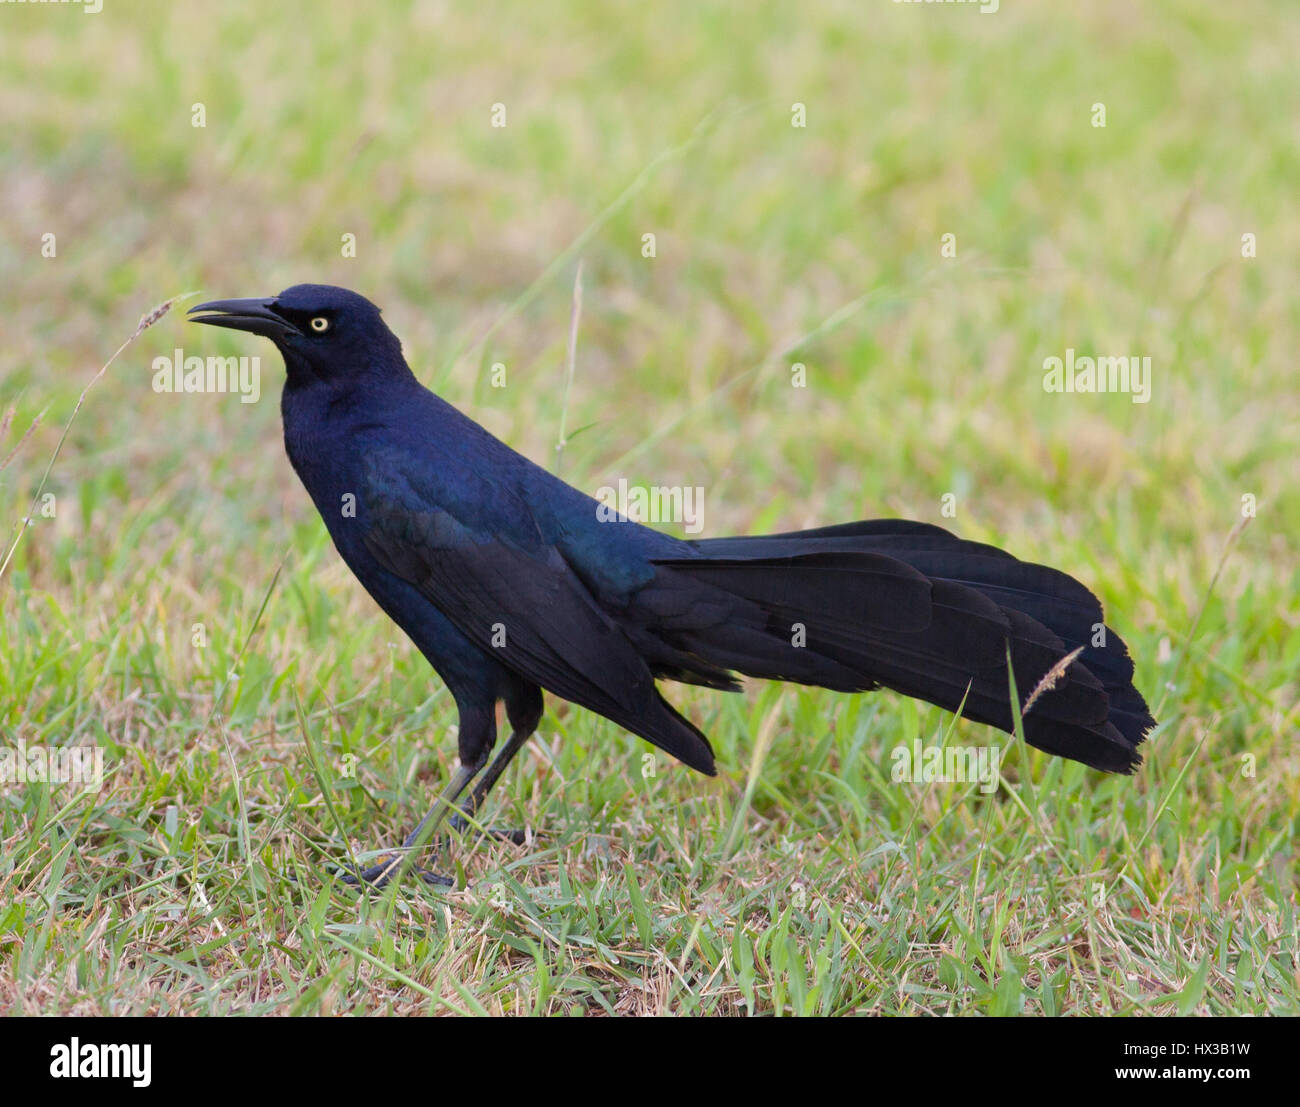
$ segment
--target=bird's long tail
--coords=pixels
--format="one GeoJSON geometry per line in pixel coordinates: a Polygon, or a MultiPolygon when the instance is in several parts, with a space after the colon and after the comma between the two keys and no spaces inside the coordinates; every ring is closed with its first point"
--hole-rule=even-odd
{"type": "Polygon", "coordinates": [[[891,519],[770,536],[703,540],[692,543],[695,555],[661,562],[654,594],[644,599],[661,609],[660,635],[682,661],[667,676],[724,686],[728,671],[849,691],[887,687],[1012,733],[1008,650],[1022,703],[1050,670],[1077,646],[1083,652],[1023,716],[1026,740],[1044,750],[1110,772],[1131,773],[1141,762],[1138,747],[1155,722],[1132,680],[1134,666],[1120,637],[1105,626],[1100,602],[1083,585],[1057,570],[1020,561],[995,547],[962,540],[936,526],[891,519]],[[716,600],[714,618],[701,617],[701,598],[716,600]],[[695,603],[673,604],[688,592],[695,603]]]}

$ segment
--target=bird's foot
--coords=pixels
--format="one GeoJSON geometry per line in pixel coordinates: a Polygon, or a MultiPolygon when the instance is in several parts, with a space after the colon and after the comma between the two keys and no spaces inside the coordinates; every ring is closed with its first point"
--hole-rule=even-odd
{"type": "Polygon", "coordinates": [[[528,836],[526,829],[506,829],[494,827],[479,827],[470,823],[462,813],[457,813],[449,818],[448,823],[450,829],[458,834],[468,832],[476,833],[482,837],[489,837],[509,842],[515,845],[522,845],[526,843],[528,836]]]}
{"type": "MultiPolygon", "coordinates": [[[[344,883],[359,887],[364,884],[378,890],[384,888],[398,873],[401,868],[403,856],[400,852],[380,856],[374,865],[362,870],[350,870],[335,866],[329,867],[328,871],[341,879],[344,883]]],[[[429,884],[444,887],[455,887],[455,882],[453,878],[436,873],[418,866],[412,866],[409,870],[429,884]]]]}

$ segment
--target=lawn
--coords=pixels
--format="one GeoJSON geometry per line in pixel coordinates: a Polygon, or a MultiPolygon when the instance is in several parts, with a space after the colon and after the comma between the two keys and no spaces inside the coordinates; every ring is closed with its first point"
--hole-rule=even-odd
{"type": "Polygon", "coordinates": [[[386,6],[104,3],[97,14],[76,5],[0,4],[0,742],[11,748],[101,747],[103,787],[0,782],[0,1010],[28,1013],[1300,1014],[1295,837],[1300,801],[1300,392],[1298,20],[1265,0],[972,5],[806,3],[765,10],[727,3],[399,3],[386,6]],[[283,454],[278,408],[281,362],[264,340],[185,324],[181,300],[97,373],[155,305],[192,291],[206,299],[268,294],[301,280],[350,286],[381,305],[418,377],[500,437],[586,491],[627,483],[703,489],[703,536],[774,531],[890,515],[925,520],[1072,573],[1100,595],[1159,720],[1137,776],[1108,777],[888,691],[857,697],[775,684],[728,694],[664,686],[717,749],[720,776],[701,778],[599,717],[550,697],[539,735],[498,785],[484,819],[532,829],[525,846],[456,840],[440,863],[458,887],[402,886],[364,896],[329,879],[325,865],[400,842],[454,766],[456,711],[439,679],[348,573],[283,454]],[[997,786],[892,780],[893,750],[914,743],[1004,747],[997,786]],[[155,359],[260,355],[260,397],[155,391],[155,359]],[[1149,357],[1149,394],[1045,390],[1045,365],[1079,357],[1149,357]],[[571,384],[565,370],[579,264],[582,300],[571,384]]]}

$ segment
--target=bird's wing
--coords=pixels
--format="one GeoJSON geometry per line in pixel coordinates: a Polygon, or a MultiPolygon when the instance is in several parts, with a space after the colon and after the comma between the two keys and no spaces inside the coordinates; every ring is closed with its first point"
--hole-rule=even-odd
{"type": "Polygon", "coordinates": [[[513,494],[493,488],[494,502],[440,506],[441,482],[430,466],[404,452],[379,450],[367,455],[363,478],[364,544],[384,568],[412,584],[467,636],[504,666],[563,698],[602,714],[702,772],[713,773],[713,755],[706,738],[659,696],[649,667],[623,630],[600,606],[557,548],[542,539],[526,503],[513,494]],[[488,521],[485,511],[510,521],[508,534],[488,521]]]}

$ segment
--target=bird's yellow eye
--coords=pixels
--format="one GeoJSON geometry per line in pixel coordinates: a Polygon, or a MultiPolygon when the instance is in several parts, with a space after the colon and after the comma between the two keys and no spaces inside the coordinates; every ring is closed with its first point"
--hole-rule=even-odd
{"type": "Polygon", "coordinates": [[[325,317],[320,316],[311,318],[310,325],[313,330],[318,333],[322,333],[329,329],[329,320],[325,317]]]}

